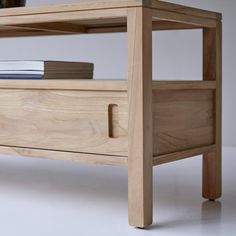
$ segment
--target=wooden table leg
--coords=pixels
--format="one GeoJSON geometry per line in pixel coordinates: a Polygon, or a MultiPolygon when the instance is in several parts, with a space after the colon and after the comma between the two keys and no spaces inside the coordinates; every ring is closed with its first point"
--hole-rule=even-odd
{"type": "Polygon", "coordinates": [[[152,142],[152,19],[151,10],[140,7],[138,8],[132,8],[128,10],[128,38],[129,58],[128,67],[129,65],[128,78],[129,112],[129,137],[128,142],[129,146],[128,151],[128,191],[129,213],[129,224],[136,227],[144,228],[152,223],[152,210],[153,206],[152,191],[152,164],[153,160],[152,149],[153,149],[152,142]]]}
{"type": "Polygon", "coordinates": [[[203,68],[204,80],[215,80],[217,85],[215,93],[214,106],[214,121],[215,129],[214,136],[215,134],[216,151],[203,155],[203,197],[212,200],[214,200],[221,197],[221,177],[221,154],[221,116],[222,110],[221,106],[222,100],[222,25],[219,21],[216,28],[203,28],[203,68]]]}

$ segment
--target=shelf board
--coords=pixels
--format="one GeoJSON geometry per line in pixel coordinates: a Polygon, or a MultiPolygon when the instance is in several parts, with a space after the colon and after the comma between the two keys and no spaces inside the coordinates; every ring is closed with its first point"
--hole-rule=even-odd
{"type": "Polygon", "coordinates": [[[53,79],[49,80],[0,80],[0,89],[31,89],[52,90],[81,90],[102,91],[127,91],[127,82],[124,80],[93,80],[87,79],[85,80],[81,79],[75,80],[77,79],[71,80],[62,80],[53,79]]]}
{"type": "MultiPolygon", "coordinates": [[[[0,89],[25,89],[60,90],[80,90],[103,91],[128,91],[128,85],[127,80],[112,79],[106,80],[102,79],[88,80],[80,80],[82,79],[74,80],[59,80],[54,79],[50,80],[0,80],[0,89]]],[[[186,90],[205,89],[214,90],[216,87],[216,81],[153,81],[153,90],[186,90]]]]}

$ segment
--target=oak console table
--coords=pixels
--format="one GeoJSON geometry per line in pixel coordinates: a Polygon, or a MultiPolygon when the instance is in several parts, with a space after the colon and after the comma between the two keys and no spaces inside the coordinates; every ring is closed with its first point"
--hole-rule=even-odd
{"type": "Polygon", "coordinates": [[[0,80],[0,152],[5,154],[56,159],[103,164],[120,165],[128,166],[128,185],[129,221],[130,225],[143,228],[151,224],[153,203],[152,194],[152,174],[153,166],[203,154],[203,197],[214,201],[221,196],[221,90],[222,66],[221,43],[222,33],[221,14],[154,0],[104,0],[91,2],[62,5],[8,9],[0,9],[0,37],[11,37],[74,34],[84,34],[128,32],[128,80],[42,80],[38,81],[20,80],[0,80]],[[203,29],[203,81],[152,81],[152,30],[178,30],[181,29],[203,29]]]}

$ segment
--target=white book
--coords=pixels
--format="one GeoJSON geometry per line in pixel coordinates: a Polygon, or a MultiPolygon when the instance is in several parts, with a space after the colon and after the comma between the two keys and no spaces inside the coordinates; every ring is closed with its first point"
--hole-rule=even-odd
{"type": "Polygon", "coordinates": [[[45,65],[44,61],[0,61],[0,70],[3,71],[25,71],[29,70],[38,71],[44,71],[44,65],[45,65]]]}
{"type": "Polygon", "coordinates": [[[1,74],[8,75],[14,74],[21,75],[32,75],[30,74],[39,75],[43,75],[44,73],[44,71],[28,70],[27,71],[21,70],[0,70],[0,76],[1,74]]]}
{"type": "Polygon", "coordinates": [[[44,71],[48,70],[53,71],[57,70],[66,71],[72,71],[70,70],[77,71],[93,71],[93,65],[92,63],[84,62],[80,62],[60,61],[28,61],[20,60],[22,61],[17,61],[11,60],[13,61],[0,61],[0,71],[44,71]]]}

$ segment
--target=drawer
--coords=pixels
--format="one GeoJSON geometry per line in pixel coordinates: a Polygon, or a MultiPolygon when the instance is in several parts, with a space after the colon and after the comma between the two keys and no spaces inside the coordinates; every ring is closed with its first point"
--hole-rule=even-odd
{"type": "MultiPolygon", "coordinates": [[[[22,89],[4,88],[0,89],[0,145],[5,146],[30,148],[85,153],[124,156],[128,156],[128,99],[126,82],[117,82],[115,87],[109,82],[86,82],[86,86],[82,90],[78,88],[85,82],[74,82],[75,86],[75,91],[71,88],[63,89],[65,87],[71,86],[72,82],[68,84],[64,82],[47,82],[44,88],[40,82],[33,83],[26,89],[22,89]],[[122,83],[122,86],[116,86],[120,83],[122,83]],[[47,89],[51,86],[54,89],[47,89]]],[[[158,84],[156,81],[153,91],[153,156],[161,155],[214,144],[214,90],[208,89],[168,90],[168,88],[158,90],[158,84]]],[[[18,88],[21,84],[18,81],[18,88]]],[[[25,87],[28,82],[24,82],[25,87]]],[[[9,86],[10,82],[6,84],[9,86]]]]}
{"type": "Polygon", "coordinates": [[[94,153],[114,155],[127,155],[127,93],[116,91],[80,91],[68,90],[10,89],[0,89],[0,125],[1,129],[0,136],[0,145],[41,149],[70,151],[71,152],[77,152],[94,153]]]}

